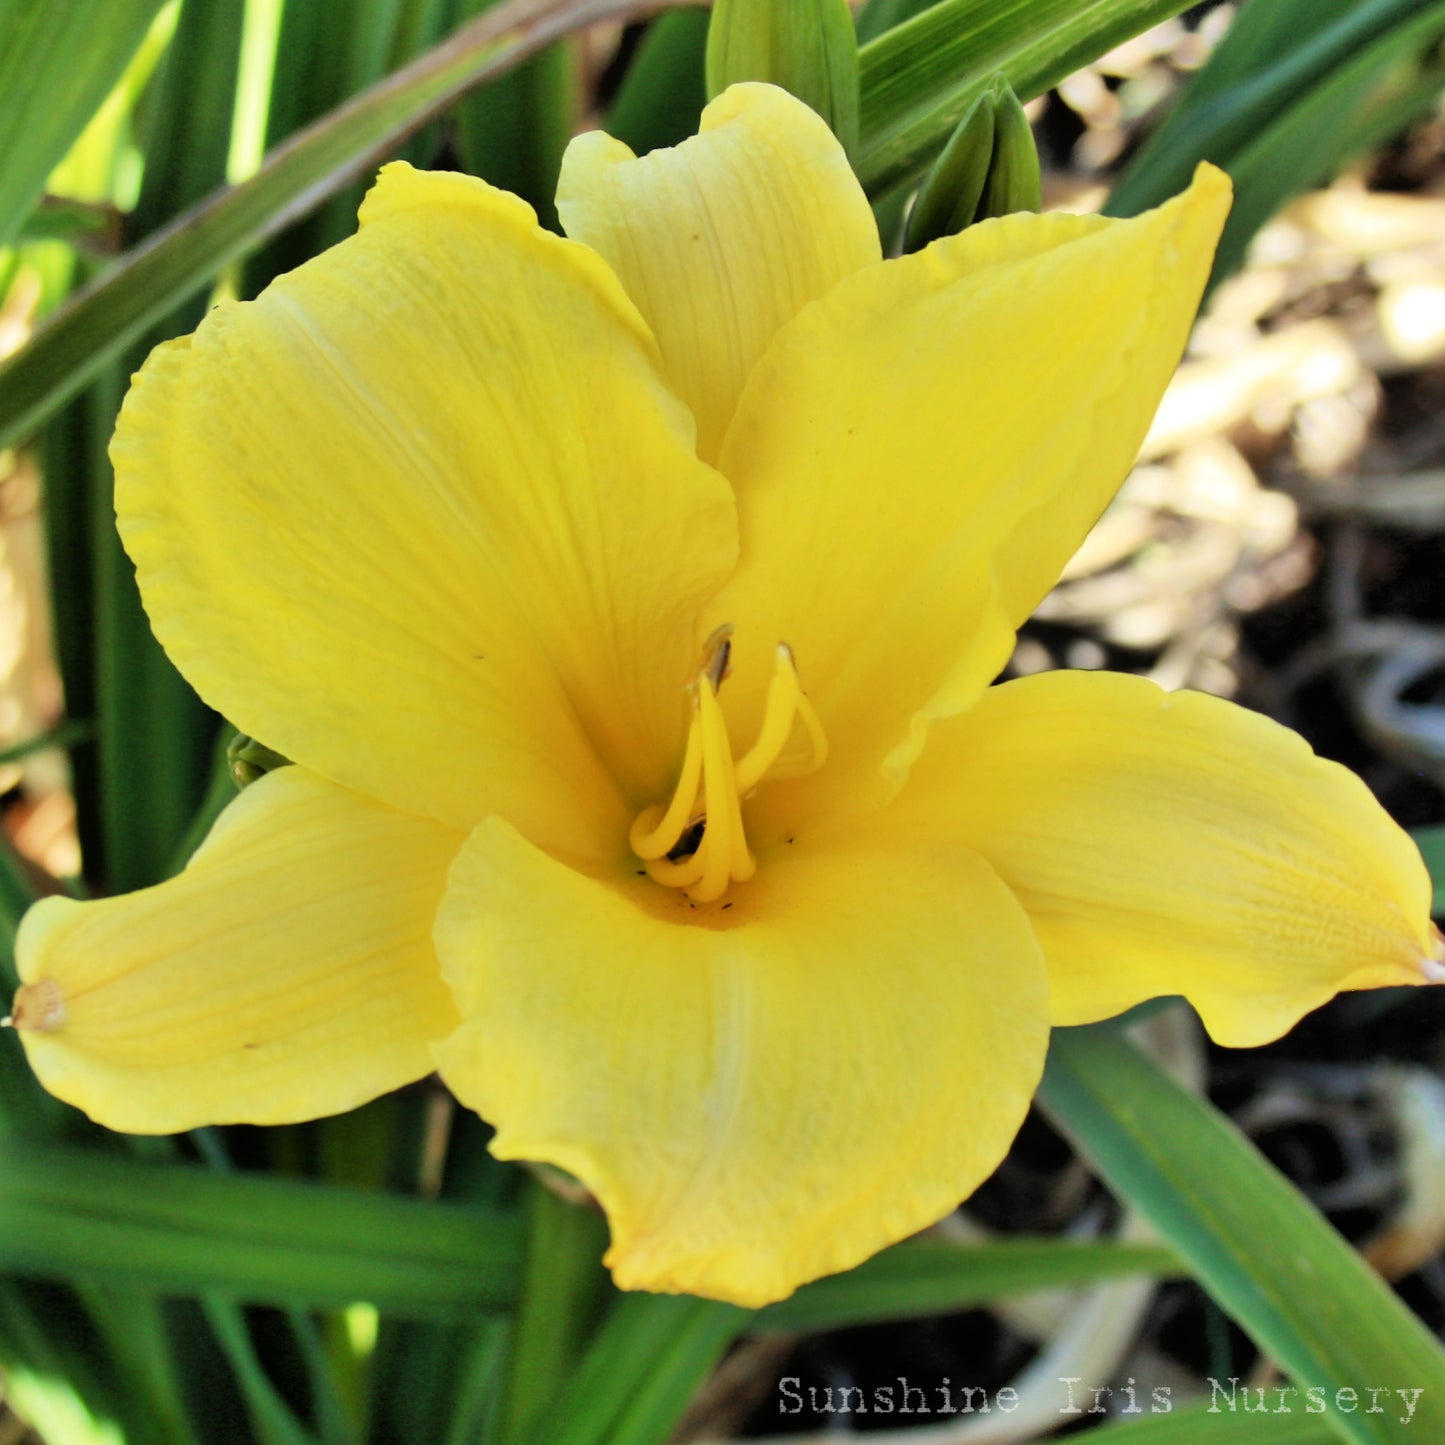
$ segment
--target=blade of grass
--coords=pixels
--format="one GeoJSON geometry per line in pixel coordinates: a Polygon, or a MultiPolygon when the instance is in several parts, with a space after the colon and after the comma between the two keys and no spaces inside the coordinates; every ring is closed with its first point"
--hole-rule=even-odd
{"type": "Polygon", "coordinates": [[[1364,155],[1385,144],[1427,113],[1445,91],[1445,59],[1438,50],[1420,59],[1408,77],[1393,77],[1372,100],[1370,107],[1357,126],[1354,139],[1356,154],[1364,155]]]}
{"type": "Polygon", "coordinates": [[[1184,1273],[1177,1257],[1166,1247],[1047,1239],[1013,1239],[964,1244],[926,1238],[897,1245],[848,1272],[807,1284],[789,1299],[760,1311],[749,1325],[750,1330],[818,1331],[953,1312],[1033,1292],[1090,1285],[1136,1276],[1170,1277],[1184,1273]]]}
{"type": "MultiPolygon", "coordinates": [[[[201,798],[216,721],[175,671],[153,637],[114,526],[113,479],[106,448],[124,386],[124,374],[138,365],[152,345],[195,326],[205,299],[192,296],[158,323],[126,360],[102,367],[88,393],[52,424],[52,433],[72,433],[70,443],[50,447],[48,480],[58,504],[86,506],[89,536],[72,544],[82,576],[56,574],[57,590],[88,583],[90,613],[76,617],[73,608],[58,607],[68,690],[76,667],[90,667],[89,684],[73,690],[94,708],[95,742],[77,754],[74,786],[87,880],[101,891],[126,891],[159,881],[201,798]]],[[[125,232],[133,241],[155,230],[166,218],[225,180],[244,10],[244,0],[184,5],[148,97],[144,180],[125,232]]],[[[61,518],[62,530],[74,528],[73,520],[61,518]]]]}
{"type": "Polygon", "coordinates": [[[278,1306],[332,1307],[363,1300],[401,1315],[468,1319],[478,1311],[508,1307],[515,1297],[520,1266],[520,1233],[514,1218],[486,1208],[437,1203],[250,1175],[221,1176],[186,1165],[153,1164],[35,1141],[0,1142],[0,1269],[63,1278],[86,1276],[118,1287],[190,1295],[214,1294],[278,1306]]]}
{"type": "MultiPolygon", "coordinates": [[[[84,202],[61,197],[46,196],[20,226],[16,241],[17,247],[32,241],[58,240],[98,256],[114,254],[120,247],[121,220],[119,211],[109,204],[84,202]]],[[[5,277],[0,273],[0,296],[5,292],[5,277]]]]}
{"type": "Polygon", "coordinates": [[[371,1438],[401,1445],[470,1445],[498,1438],[493,1425],[510,1326],[505,1316],[482,1317],[466,1325],[447,1327],[424,1321],[383,1318],[372,1363],[368,1417],[371,1422],[371,1438]]]}
{"type": "MultiPolygon", "coordinates": [[[[231,1363],[259,1445],[317,1445],[317,1437],[302,1427],[265,1372],[246,1327],[243,1312],[233,1302],[212,1298],[202,1302],[207,1321],[231,1363]]],[[[346,1445],[346,1435],[324,1430],[319,1438],[326,1445],[346,1445]]]]}
{"type": "Polygon", "coordinates": [[[365,172],[377,158],[471,89],[575,29],[650,7],[642,0],[507,0],[396,74],[371,88],[275,150],[252,179],[183,213],[61,310],[0,371],[0,447],[23,437],[176,303],[244,252],[274,235],[365,172]]]}
{"type": "Polygon", "coordinates": [[[127,1445],[120,1422],[126,1418],[129,1402],[134,1399],[98,1347],[93,1325],[79,1310],[70,1290],[28,1281],[0,1280],[0,1365],[4,1368],[6,1400],[47,1440],[73,1445],[127,1445]]]}
{"type": "Polygon", "coordinates": [[[482,1323],[465,1333],[452,1376],[448,1382],[451,1405],[445,1423],[445,1429],[436,1436],[445,1445],[473,1445],[478,1440],[494,1438],[494,1421],[499,1410],[507,1344],[510,1333],[509,1325],[499,1320],[482,1323]]]}
{"type": "MultiPolygon", "coordinates": [[[[142,608],[132,569],[114,527],[113,479],[108,456],[101,457],[97,487],[95,599],[98,643],[96,693],[104,839],[104,880],[110,891],[128,891],[161,880],[202,799],[219,719],[201,703],[158,646],[142,608]]],[[[246,7],[245,0],[209,0],[184,4],[153,92],[141,192],[125,227],[129,243],[146,239],[179,212],[226,182],[246,7]]],[[[126,360],[125,371],[137,369],[152,346],[195,328],[208,298],[203,290],[186,298],[142,338],[126,360]]],[[[124,388],[117,377],[110,403],[117,408],[124,388]]]]}
{"type": "MultiPolygon", "coordinates": [[[[494,1441],[510,1333],[510,1320],[481,1318],[455,1328],[424,1321],[383,1318],[370,1364],[370,1412],[374,1437],[406,1445],[471,1445],[478,1440],[494,1441]]],[[[433,1156],[419,1175],[423,1151],[412,1149],[409,1159],[397,1160],[398,1181],[414,1188],[422,1178],[441,1188],[441,1198],[506,1209],[524,1195],[528,1179],[521,1167],[495,1160],[486,1149],[492,1133],[475,1114],[458,1108],[446,1118],[444,1146],[438,1137],[424,1153],[433,1156]],[[444,1165],[437,1178],[435,1154],[443,1149],[444,1165]]]]}
{"type": "Polygon", "coordinates": [[[176,1357],[167,1345],[163,1307],[159,1300],[120,1293],[89,1280],[76,1280],[77,1292],[104,1343],[104,1354],[125,1384],[127,1439],[140,1442],[153,1441],[158,1445],[203,1445],[185,1406],[176,1357]]]}
{"type": "Polygon", "coordinates": [[[181,870],[201,844],[227,805],[236,798],[238,790],[232,777],[227,756],[227,747],[231,734],[229,729],[223,727],[213,747],[209,778],[204,796],[170,858],[166,876],[173,876],[181,870]]]}
{"type": "Polygon", "coordinates": [[[1131,215],[1158,204],[1186,186],[1198,159],[1205,158],[1225,166],[1291,105],[1400,26],[1427,24],[1442,7],[1417,0],[1361,0],[1340,12],[1338,2],[1325,6],[1289,4],[1289,45],[1276,44],[1277,17],[1268,6],[1248,5],[1232,29],[1232,44],[1223,44],[1191,88],[1186,89],[1181,105],[1147,142],[1112,193],[1106,209],[1113,215],[1131,215]]]}
{"type": "MultiPolygon", "coordinates": [[[[225,1360],[262,1445],[290,1445],[298,1434],[306,1438],[292,1410],[268,1376],[247,1329],[244,1308],[225,1296],[207,1295],[197,1303],[225,1360]]],[[[294,1342],[293,1354],[304,1369],[311,1414],[324,1445],[346,1445],[353,1433],[334,1373],[330,1367],[312,1314],[293,1306],[283,1312],[294,1342]]],[[[200,1128],[189,1135],[206,1165],[214,1172],[230,1177],[235,1172],[220,1129],[200,1128]]]]}
{"type": "Polygon", "coordinates": [[[862,143],[855,163],[859,178],[872,196],[923,168],[995,72],[1002,71],[1020,99],[1027,101],[1120,43],[1187,8],[1187,0],[943,0],[862,47],[860,54],[862,86],[862,143]]]}
{"type": "Polygon", "coordinates": [[[58,165],[124,71],[165,0],[110,0],[98,7],[93,0],[0,0],[0,157],[0,248],[8,243],[40,199],[49,173],[58,165]]]}
{"type": "Polygon", "coordinates": [[[69,1129],[82,1123],[81,1117],[43,1090],[36,1080],[14,1029],[0,1030],[0,1139],[46,1137],[69,1129]]]}
{"type": "Polygon", "coordinates": [[[34,737],[0,750],[0,765],[7,765],[20,762],[40,752],[53,748],[68,749],[90,739],[92,728],[79,720],[62,723],[34,737]]]}
{"type": "MultiPolygon", "coordinates": [[[[746,1326],[750,1313],[737,1307],[685,1296],[629,1294],[622,1297],[593,1340],[563,1394],[523,1438],[527,1445],[664,1445],[697,1390],[736,1335],[746,1326]]],[[[514,1445],[514,1438],[503,1437],[503,1445],[514,1445]]]]}
{"type": "MultiPolygon", "coordinates": [[[[0,1138],[12,1135],[28,1137],[66,1129],[81,1122],[82,1118],[40,1087],[27,1061],[15,1030],[0,1028],[0,1138]]],[[[19,984],[14,957],[14,941],[21,917],[37,897],[35,886],[7,838],[0,834],[0,1007],[7,1008],[9,999],[19,984]]]]}
{"type": "Polygon", "coordinates": [[[185,3],[149,96],[144,175],[136,205],[124,222],[127,245],[151,235],[178,212],[225,182],[246,0],[207,0],[206,4],[185,3]]]}
{"type": "Polygon", "coordinates": [[[538,1180],[530,1180],[527,1196],[524,1272],[518,1308],[513,1322],[498,1429],[502,1440],[520,1440],[551,1399],[563,1389],[610,1290],[608,1278],[600,1263],[607,1241],[607,1227],[601,1214],[561,1199],[538,1180]]]}
{"type": "MultiPolygon", "coordinates": [[[[398,0],[379,0],[360,8],[352,0],[310,0],[304,5],[286,4],[281,16],[266,133],[268,149],[276,146],[386,76],[400,18],[398,0]]],[[[277,274],[286,273],[352,231],[363,188],[350,183],[248,260],[241,294],[254,295],[277,274]]]]}
{"type": "MultiPolygon", "coordinates": [[[[571,44],[563,40],[462,99],[454,110],[455,146],[468,171],[529,201],[543,225],[558,229],[554,198],[562,155],[576,126],[578,83],[576,57],[571,44]]],[[[464,13],[473,14],[490,7],[494,0],[463,0],[464,13]]]]}
{"type": "Polygon", "coordinates": [[[1108,1025],[1055,1030],[1039,1100],[1092,1160],[1114,1191],[1154,1225],[1213,1297],[1300,1386],[1347,1387],[1378,1386],[1422,1391],[1414,1421],[1405,1426],[1392,1414],[1331,1413],[1327,1418],[1340,1436],[1367,1445],[1445,1437],[1445,1353],[1421,1323],[1300,1193],[1281,1176],[1222,1114],[1188,1091],[1108,1025]]]}
{"type": "MultiPolygon", "coordinates": [[[[1409,24],[1401,24],[1336,67],[1253,140],[1228,158],[1228,167],[1235,184],[1235,200],[1215,257],[1214,278],[1222,277],[1238,266],[1255,234],[1287,201],[1331,177],[1350,156],[1357,154],[1368,131],[1369,102],[1387,74],[1403,60],[1436,44],[1445,33],[1445,5],[1409,24]]],[[[1425,113],[1434,98],[1421,97],[1420,113],[1425,113]]]]}
{"type": "Polygon", "coordinates": [[[20,984],[15,965],[13,946],[20,919],[38,896],[8,838],[0,836],[0,989],[7,999],[20,984]]]}
{"type": "Polygon", "coordinates": [[[857,34],[860,45],[865,44],[912,18],[923,10],[929,8],[937,0],[867,0],[857,14],[857,34]]]}
{"type": "Polygon", "coordinates": [[[96,702],[95,676],[97,640],[93,590],[95,569],[93,479],[102,464],[107,431],[114,418],[97,386],[80,396],[44,429],[39,449],[44,477],[45,536],[55,652],[69,715],[89,733],[71,748],[72,787],[82,858],[99,864],[103,851],[98,740],[95,736],[96,702]]]}
{"type": "Polygon", "coordinates": [[[652,22],[643,38],[606,117],[605,129],[640,155],[660,147],[676,145],[695,132],[706,100],[704,62],[709,16],[707,10],[687,9],[661,16],[652,22]]]}

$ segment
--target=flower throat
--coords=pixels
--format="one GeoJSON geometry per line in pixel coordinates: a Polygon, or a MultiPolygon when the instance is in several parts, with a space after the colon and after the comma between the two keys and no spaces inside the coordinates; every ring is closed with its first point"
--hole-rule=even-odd
{"type": "Polygon", "coordinates": [[[791,648],[779,642],[758,738],[743,756],[735,760],[717,694],[729,671],[732,627],[725,624],[708,637],[697,673],[688,685],[691,719],[679,778],[669,803],[650,805],[633,820],[629,842],[655,882],[684,891],[693,902],[706,903],[720,899],[731,882],[743,882],[754,874],[757,865],[748,847],[740,804],[763,780],[801,776],[817,769],[826,761],[827,743],[818,718],[803,693],[791,648]],[[802,748],[790,748],[795,732],[802,734],[802,748]]]}

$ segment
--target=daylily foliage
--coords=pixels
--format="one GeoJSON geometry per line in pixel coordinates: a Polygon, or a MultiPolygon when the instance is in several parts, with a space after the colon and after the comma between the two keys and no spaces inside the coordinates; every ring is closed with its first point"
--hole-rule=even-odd
{"type": "Polygon", "coordinates": [[[1096,1020],[1154,995],[1185,993],[1224,1044],[1264,1042],[1342,988],[1422,982],[1440,972],[1419,855],[1355,779],[1276,725],[1224,702],[1114,675],[1057,673],[990,687],[1026,619],[1124,477],[1185,341],[1228,204],[1228,182],[1206,166],[1185,195],[1136,220],[1031,214],[987,222],[902,259],[882,260],[870,209],[828,127],[781,90],[740,84],[709,106],[698,138],[640,159],[600,133],[573,142],[557,200],[569,241],[541,231],[526,205],[471,178],[388,167],[363,207],[359,234],[151,356],[128,397],[114,443],[119,519],[157,635],[203,698],[294,762],[248,787],[179,878],[126,898],[40,903],[22,925],[17,1023],[44,1084],[115,1129],[164,1133],[216,1121],[288,1122],[346,1109],[433,1070],[496,1127],[496,1154],[553,1163],[585,1180],[608,1212],[618,1284],[762,1304],[944,1215],[998,1164],[1029,1106],[1052,1024],[1096,1020]]]}

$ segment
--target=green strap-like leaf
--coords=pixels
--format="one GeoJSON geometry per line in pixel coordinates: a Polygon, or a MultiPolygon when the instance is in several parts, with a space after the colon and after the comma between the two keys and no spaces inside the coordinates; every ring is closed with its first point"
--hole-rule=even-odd
{"type": "Polygon", "coordinates": [[[866,189],[874,196],[925,166],[996,72],[1001,70],[1020,99],[1026,101],[1125,40],[1187,8],[1187,0],[944,0],[865,45],[860,52],[862,91],[861,142],[855,166],[866,189]]]}
{"type": "Polygon", "coordinates": [[[600,1212],[563,1200],[542,1182],[530,1180],[527,1194],[523,1286],[513,1325],[498,1428],[503,1440],[519,1439],[559,1392],[567,1388],[582,1347],[610,1290],[601,1259],[607,1243],[607,1226],[600,1212]]]}
{"type": "MultiPolygon", "coordinates": [[[[46,480],[67,498],[85,493],[89,518],[88,575],[91,688],[77,690],[67,675],[67,692],[90,692],[96,723],[95,743],[73,757],[78,818],[86,878],[99,891],[124,892],[159,882],[204,794],[218,721],[174,668],[158,644],[143,610],[132,565],[122,548],[114,524],[113,473],[106,450],[128,374],[138,368],[153,345],[195,328],[204,312],[205,294],[192,295],[151,328],[129,355],[108,367],[81,402],[56,418],[51,428],[75,427],[80,434],[70,443],[48,448],[53,464],[63,455],[85,475],[61,478],[53,465],[46,480]]],[[[184,4],[149,98],[143,181],[135,208],[126,219],[125,235],[138,242],[225,182],[245,7],[243,0],[184,4]]],[[[57,575],[56,585],[75,586],[80,578],[57,575]]]]}
{"type": "Polygon", "coordinates": [[[926,1238],[897,1245],[852,1270],[808,1284],[789,1299],[760,1311],[750,1328],[795,1331],[816,1331],[945,1313],[1039,1291],[1099,1284],[1133,1276],[1176,1276],[1184,1272],[1177,1257],[1166,1247],[1047,1239],[1012,1239],[966,1244],[926,1238]]]}
{"type": "MultiPolygon", "coordinates": [[[[553,46],[463,99],[453,111],[454,143],[465,168],[494,185],[517,194],[534,207],[543,225],[558,228],[554,197],[563,154],[578,121],[579,76],[575,47],[565,42],[553,46]]],[[[488,9],[493,0],[462,0],[467,15],[488,9]]]]}
{"type": "Polygon", "coordinates": [[[121,75],[165,0],[0,0],[0,173],[0,248],[9,243],[41,198],[48,175],[62,159],[121,75]]]}
{"type": "MultiPolygon", "coordinates": [[[[1327,181],[1365,143],[1372,100],[1383,79],[1412,55],[1426,51],[1445,34],[1445,5],[1437,5],[1432,12],[1408,24],[1402,24],[1347,58],[1248,143],[1228,157],[1227,167],[1235,184],[1235,200],[1216,255],[1213,274],[1216,280],[1239,266],[1254,235],[1289,199],[1327,181]]],[[[1434,102],[1422,96],[1419,114],[1434,102]]]]}
{"type": "Polygon", "coordinates": [[[1212,1296],[1286,1372],[1297,1387],[1360,1390],[1418,1391],[1413,1418],[1404,1424],[1405,1408],[1377,1413],[1329,1411],[1325,1418],[1341,1437],[1368,1445],[1445,1439],[1445,1354],[1421,1323],[1311,1205],[1222,1114],[1184,1088],[1109,1025],[1055,1030],[1040,1099],[1089,1157],[1115,1192],[1155,1226],[1212,1296]]]}
{"type": "MultiPolygon", "coordinates": [[[[265,149],[270,152],[439,42],[455,22],[442,27],[437,5],[402,4],[400,0],[306,0],[306,4],[286,4],[282,7],[265,129],[265,149]]],[[[355,231],[357,212],[370,179],[369,175],[336,188],[323,203],[247,259],[239,290],[243,296],[255,295],[277,275],[290,271],[355,231]]],[[[423,159],[415,153],[399,157],[394,146],[385,158],[423,159]]]]}
{"type": "Polygon", "coordinates": [[[1199,158],[1207,158],[1227,168],[1230,157],[1248,145],[1289,107],[1364,51],[1404,25],[1428,24],[1443,8],[1426,0],[1365,0],[1342,7],[1339,0],[1324,6],[1307,0],[1290,3],[1251,4],[1200,77],[1203,84],[1188,88],[1176,110],[1147,143],[1112,194],[1107,209],[1114,215],[1131,215],[1159,203],[1185,187],[1199,158]],[[1288,45],[1280,46],[1280,20],[1288,27],[1288,45]]]}
{"type": "Polygon", "coordinates": [[[704,63],[710,13],[704,10],[684,9],[659,16],[648,28],[605,119],[605,129],[640,155],[655,148],[677,144],[696,131],[705,100],[704,63]]]}
{"type": "Polygon", "coordinates": [[[231,1365],[259,1445],[315,1445],[314,1437],[300,1427],[293,1412],[282,1398],[265,1371],[246,1326],[243,1311],[232,1302],[211,1300],[204,1307],[207,1320],[231,1365]]]}
{"type": "MultiPolygon", "coordinates": [[[[621,1298],[582,1359],[565,1392],[524,1437],[526,1445],[664,1445],[696,1391],[749,1318],[747,1310],[686,1296],[638,1294],[621,1298]]],[[[517,1445],[510,1438],[501,1445],[517,1445]]]]}
{"type": "Polygon", "coordinates": [[[245,251],[278,232],[367,170],[380,156],[475,85],[502,72],[563,34],[635,9],[637,0],[509,0],[274,151],[253,179],[183,214],[62,309],[0,372],[0,448],[23,437],[178,301],[245,251]]]}
{"type": "Polygon", "coordinates": [[[260,1303],[332,1307],[363,1300],[397,1314],[467,1319],[484,1310],[508,1308],[517,1296],[521,1244],[517,1220],[498,1211],[249,1175],[220,1176],[192,1166],[143,1163],[90,1149],[69,1148],[32,1141],[0,1142],[0,1271],[62,1278],[87,1278],[138,1291],[224,1296],[260,1303]]]}
{"type": "MultiPolygon", "coordinates": [[[[0,447],[26,435],[173,304],[242,253],[275,234],[365,172],[373,161],[472,87],[502,72],[564,34],[636,8],[636,0],[510,0],[278,148],[252,180],[193,209],[130,255],[60,312],[0,372],[0,447]]],[[[920,169],[997,69],[1025,100],[1123,40],[1186,7],[1184,0],[943,0],[862,50],[862,132],[857,169],[865,185],[875,193],[920,169]]]]}

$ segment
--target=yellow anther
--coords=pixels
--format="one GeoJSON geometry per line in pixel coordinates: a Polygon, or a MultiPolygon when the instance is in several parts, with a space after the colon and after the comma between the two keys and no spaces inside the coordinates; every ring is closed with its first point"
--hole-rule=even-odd
{"type": "Polygon", "coordinates": [[[643,860],[662,859],[679,841],[692,816],[703,769],[702,727],[695,707],[678,784],[665,811],[656,804],[637,816],[632,823],[629,840],[634,853],[643,860]]]}
{"type": "Polygon", "coordinates": [[[816,770],[826,758],[826,741],[815,713],[803,694],[792,651],[785,643],[779,643],[776,650],[774,674],[765,703],[764,718],[756,741],[736,766],[738,793],[746,795],[767,775],[782,777],[800,776],[816,770]],[[802,720],[808,735],[808,752],[800,757],[787,758],[783,755],[793,731],[795,719],[802,720]]]}
{"type": "Polygon", "coordinates": [[[730,669],[731,639],[734,629],[732,624],[722,624],[714,630],[704,642],[698,680],[705,677],[711,681],[714,691],[719,690],[730,669]]]}
{"type": "Polygon", "coordinates": [[[828,757],[828,744],[822,725],[814,709],[800,690],[797,699],[797,715],[803,723],[808,736],[809,750],[805,756],[790,764],[788,758],[781,759],[772,772],[775,777],[803,776],[822,767],[828,757]]]}
{"type": "Polygon", "coordinates": [[[741,864],[739,871],[750,877],[752,869],[743,833],[732,756],[725,723],[710,678],[700,681],[700,704],[703,744],[704,798],[707,820],[699,852],[704,864],[700,879],[687,890],[690,898],[697,902],[710,902],[720,898],[733,878],[735,864],[741,864]]]}
{"type": "Polygon", "coordinates": [[[693,709],[679,780],[667,805],[655,804],[641,811],[630,828],[630,844],[651,878],[662,885],[684,890],[695,903],[711,903],[722,897],[730,883],[744,881],[754,874],[757,865],[748,847],[740,800],[766,777],[798,776],[822,765],[827,749],[820,723],[803,694],[790,648],[780,643],[758,738],[742,759],[735,762],[717,692],[729,669],[732,629],[724,625],[707,639],[697,673],[689,686],[693,709]],[[806,735],[806,750],[789,754],[788,747],[799,721],[806,735]]]}

